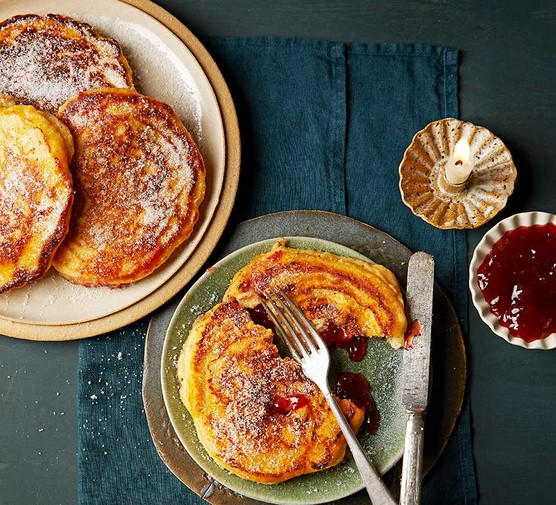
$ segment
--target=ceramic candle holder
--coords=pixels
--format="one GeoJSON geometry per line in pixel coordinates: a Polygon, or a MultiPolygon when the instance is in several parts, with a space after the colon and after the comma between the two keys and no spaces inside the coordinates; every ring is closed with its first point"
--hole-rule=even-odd
{"type": "Polygon", "coordinates": [[[400,189],[403,202],[418,216],[434,226],[443,229],[464,229],[477,228],[495,216],[506,204],[508,198],[513,191],[517,172],[510,153],[502,141],[487,129],[470,123],[451,118],[446,118],[429,124],[415,135],[405,153],[399,168],[400,178],[400,189]],[[470,147],[470,159],[473,169],[467,181],[456,185],[450,184],[446,177],[446,170],[455,145],[461,137],[467,139],[470,147]]]}

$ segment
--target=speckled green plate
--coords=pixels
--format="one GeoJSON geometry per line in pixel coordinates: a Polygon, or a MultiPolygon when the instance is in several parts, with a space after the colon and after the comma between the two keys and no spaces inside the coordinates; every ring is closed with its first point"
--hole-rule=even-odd
{"type": "MultiPolygon", "coordinates": [[[[206,473],[231,490],[245,496],[265,502],[279,504],[316,504],[341,499],[354,493],[363,488],[363,484],[354,464],[351,459],[331,469],[295,479],[276,485],[262,485],[242,479],[219,467],[205,451],[198,440],[192,419],[179,398],[176,371],[176,362],[183,344],[196,317],[220,301],[233,275],[253,259],[255,255],[269,251],[277,239],[269,239],[249,245],[228,255],[205,273],[189,290],[179,305],[169,325],[162,355],[161,378],[165,404],[173,427],[181,442],[195,461],[206,473]]],[[[344,350],[334,350],[332,358],[336,369],[363,373],[370,381],[374,398],[381,417],[378,433],[372,435],[366,434],[360,438],[363,447],[381,475],[391,468],[402,455],[405,426],[405,417],[400,401],[400,381],[401,351],[394,351],[384,340],[370,340],[365,358],[359,363],[350,362],[344,350]]],[[[328,251],[340,255],[368,259],[349,248],[321,239],[301,237],[290,237],[287,244],[293,247],[328,251]]]]}

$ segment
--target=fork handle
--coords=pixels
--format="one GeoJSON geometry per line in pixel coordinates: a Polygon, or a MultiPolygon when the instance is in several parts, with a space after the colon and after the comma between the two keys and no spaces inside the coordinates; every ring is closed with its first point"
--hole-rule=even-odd
{"type": "Polygon", "coordinates": [[[361,476],[373,505],[397,505],[389,491],[375,469],[369,461],[353,431],[344,416],[329,388],[327,388],[325,395],[344,435],[361,476]]]}

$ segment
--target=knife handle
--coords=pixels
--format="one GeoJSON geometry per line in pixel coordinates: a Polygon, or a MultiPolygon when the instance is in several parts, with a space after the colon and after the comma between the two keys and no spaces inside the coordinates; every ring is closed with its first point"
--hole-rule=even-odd
{"type": "Polygon", "coordinates": [[[401,486],[400,505],[419,505],[421,501],[421,488],[423,457],[424,435],[424,411],[419,411],[407,410],[408,417],[406,428],[405,443],[402,468],[402,477],[401,486]]]}

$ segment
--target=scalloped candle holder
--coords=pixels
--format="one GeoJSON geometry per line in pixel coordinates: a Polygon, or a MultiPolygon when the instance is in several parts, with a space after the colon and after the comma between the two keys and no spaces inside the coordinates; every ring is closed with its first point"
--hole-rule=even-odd
{"type": "Polygon", "coordinates": [[[464,229],[477,228],[495,216],[505,207],[508,197],[512,194],[517,173],[511,154],[502,141],[487,129],[470,123],[451,118],[447,118],[430,123],[422,130],[416,133],[405,153],[399,168],[400,180],[400,190],[403,202],[418,216],[434,226],[443,229],[464,229]],[[473,170],[468,180],[461,184],[453,185],[446,178],[446,169],[455,145],[460,138],[465,138],[469,141],[470,151],[470,160],[473,165],[473,170]]]}

